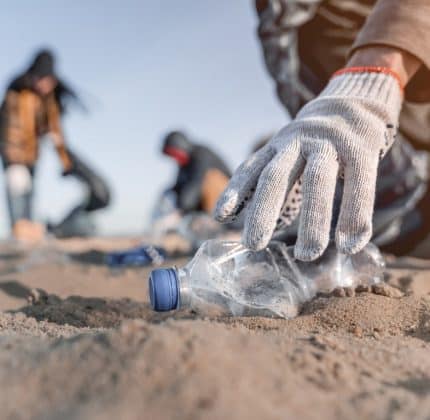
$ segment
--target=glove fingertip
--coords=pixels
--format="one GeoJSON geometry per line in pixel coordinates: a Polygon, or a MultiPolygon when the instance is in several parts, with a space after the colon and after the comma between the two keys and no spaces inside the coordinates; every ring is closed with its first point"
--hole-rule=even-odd
{"type": "Polygon", "coordinates": [[[225,203],[218,202],[218,203],[213,213],[213,216],[215,220],[222,223],[234,218],[233,212],[229,208],[225,203]]]}
{"type": "Polygon", "coordinates": [[[259,251],[263,249],[267,246],[269,241],[257,240],[244,237],[242,241],[243,245],[247,248],[254,251],[259,251]]]}
{"type": "Polygon", "coordinates": [[[233,221],[242,209],[240,209],[239,196],[235,190],[227,189],[222,194],[218,200],[214,211],[214,215],[216,220],[220,222],[228,222],[233,221]]]}
{"type": "Polygon", "coordinates": [[[372,230],[368,229],[358,234],[352,235],[347,235],[343,233],[337,233],[336,238],[336,242],[338,250],[343,253],[350,255],[355,254],[359,252],[368,244],[371,239],[372,235],[372,230]]]}
{"type": "Polygon", "coordinates": [[[321,257],[325,250],[325,248],[321,246],[322,247],[304,247],[297,245],[296,245],[294,249],[294,257],[297,259],[301,261],[308,262],[313,261],[321,257]]]}
{"type": "Polygon", "coordinates": [[[223,213],[219,213],[215,211],[213,215],[213,218],[220,223],[228,223],[234,221],[236,217],[235,215],[223,213]]]}
{"type": "Polygon", "coordinates": [[[251,224],[251,229],[246,226],[244,231],[243,238],[243,244],[248,248],[255,251],[259,251],[265,248],[269,243],[272,236],[272,232],[259,231],[258,225],[251,224]]]}

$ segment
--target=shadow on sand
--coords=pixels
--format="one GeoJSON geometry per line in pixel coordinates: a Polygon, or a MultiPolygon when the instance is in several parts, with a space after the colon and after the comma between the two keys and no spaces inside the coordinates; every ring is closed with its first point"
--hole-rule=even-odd
{"type": "MultiPolygon", "coordinates": [[[[147,302],[139,302],[128,298],[114,299],[108,299],[96,297],[91,297],[71,296],[65,299],[62,299],[56,295],[49,294],[40,289],[32,291],[31,299],[32,303],[17,310],[9,311],[12,313],[20,312],[39,321],[43,320],[62,325],[69,325],[81,328],[113,328],[119,326],[123,320],[138,319],[153,323],[157,323],[172,317],[172,313],[155,313],[147,302]]],[[[175,314],[175,319],[184,319],[194,317],[189,311],[177,311],[175,314]]]]}

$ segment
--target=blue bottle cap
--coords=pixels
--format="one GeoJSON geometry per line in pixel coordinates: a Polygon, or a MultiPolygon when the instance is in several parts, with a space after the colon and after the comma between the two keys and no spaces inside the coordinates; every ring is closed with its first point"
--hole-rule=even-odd
{"type": "Polygon", "coordinates": [[[179,281],[177,271],[173,268],[169,268],[167,269],[157,269],[152,271],[149,278],[149,290],[151,306],[153,310],[161,312],[162,311],[168,311],[178,309],[179,305],[179,281]]]}

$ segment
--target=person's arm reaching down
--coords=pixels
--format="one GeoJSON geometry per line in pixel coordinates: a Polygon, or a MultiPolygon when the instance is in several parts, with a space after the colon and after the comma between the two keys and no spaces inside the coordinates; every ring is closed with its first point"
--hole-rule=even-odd
{"type": "Polygon", "coordinates": [[[66,174],[70,172],[73,168],[73,164],[72,160],[67,151],[63,133],[60,120],[60,115],[57,104],[56,104],[53,99],[49,102],[48,109],[49,133],[52,139],[63,167],[63,173],[66,174]]]}
{"type": "Polygon", "coordinates": [[[247,209],[243,237],[244,244],[253,249],[264,248],[271,238],[285,198],[300,175],[303,179],[303,201],[295,254],[300,260],[314,260],[323,253],[329,242],[335,187],[338,176],[344,176],[344,187],[340,212],[336,228],[335,240],[339,250],[346,253],[355,253],[361,250],[371,238],[376,179],[379,162],[394,142],[404,95],[404,88],[420,67],[429,78],[430,58],[430,2],[426,0],[378,0],[352,47],[351,56],[345,68],[335,73],[322,93],[303,107],[292,122],[271,139],[269,143],[241,165],[235,173],[217,205],[216,216],[218,220],[227,222],[235,218],[243,208],[247,209]]]}
{"type": "Polygon", "coordinates": [[[52,139],[63,168],[63,174],[69,174],[73,167],[73,163],[67,150],[64,139],[61,133],[55,132],[51,132],[50,135],[52,139]]]}
{"type": "Polygon", "coordinates": [[[299,76],[300,69],[304,65],[298,61],[298,29],[313,18],[322,0],[298,0],[294,1],[284,0],[255,0],[255,6],[259,20],[258,33],[267,70],[276,82],[276,89],[279,99],[286,108],[291,116],[295,116],[303,104],[315,97],[314,93],[301,80],[299,76]]]}
{"type": "Polygon", "coordinates": [[[283,129],[264,147],[239,167],[218,204],[216,215],[219,221],[229,221],[235,218],[252,194],[245,221],[243,240],[246,246],[255,249],[260,249],[266,246],[271,238],[283,203],[287,193],[299,176],[303,174],[303,203],[295,254],[300,260],[312,260],[321,256],[329,241],[335,186],[339,175],[344,176],[345,184],[340,214],[336,230],[336,242],[339,250],[346,253],[355,253],[362,249],[371,238],[375,188],[378,164],[394,141],[403,97],[403,89],[420,65],[420,61],[410,54],[388,47],[371,47],[357,50],[351,58],[346,68],[336,72],[321,94],[302,108],[295,119],[283,129]]]}
{"type": "Polygon", "coordinates": [[[173,188],[177,195],[177,207],[182,211],[186,213],[198,210],[201,198],[201,190],[202,180],[204,173],[204,169],[201,164],[201,160],[192,159],[194,160],[185,167],[180,169],[175,186],[173,188]]]}

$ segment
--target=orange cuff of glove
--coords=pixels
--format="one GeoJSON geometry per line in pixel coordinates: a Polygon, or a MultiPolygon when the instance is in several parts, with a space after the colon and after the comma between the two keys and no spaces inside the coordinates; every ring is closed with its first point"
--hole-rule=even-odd
{"type": "Polygon", "coordinates": [[[341,69],[335,72],[331,77],[335,77],[343,74],[352,73],[381,73],[389,75],[395,78],[398,83],[401,90],[403,92],[405,87],[403,85],[400,77],[398,73],[387,67],[369,66],[365,66],[361,67],[349,67],[341,69]]]}

